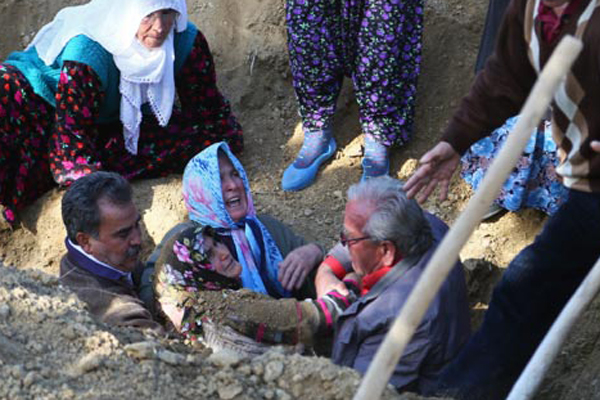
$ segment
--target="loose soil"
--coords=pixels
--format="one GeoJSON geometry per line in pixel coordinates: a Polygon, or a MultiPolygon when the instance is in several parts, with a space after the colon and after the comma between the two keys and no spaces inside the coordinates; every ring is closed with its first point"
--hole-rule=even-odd
{"type": "MultiPolygon", "coordinates": [[[[132,330],[113,328],[94,322],[74,295],[58,285],[56,278],[65,235],[60,214],[61,190],[50,191],[21,214],[22,225],[13,230],[0,221],[0,261],[17,269],[0,267],[0,388],[0,398],[189,398],[350,399],[360,379],[354,371],[336,366],[321,357],[284,356],[276,351],[253,359],[240,359],[226,353],[208,356],[205,351],[185,346],[175,340],[151,337],[132,330]]],[[[319,240],[327,247],[333,244],[341,225],[346,189],[360,179],[361,131],[352,87],[347,82],[340,97],[334,129],[339,149],[334,159],[321,171],[316,184],[298,193],[284,193],[278,185],[284,168],[294,159],[303,139],[289,72],[285,40],[284,2],[277,0],[197,0],[188,4],[191,18],[207,36],[215,57],[220,87],[229,99],[245,130],[246,150],[241,158],[250,178],[256,210],[274,215],[308,238],[319,240]]],[[[473,66],[487,5],[485,0],[426,0],[423,69],[419,85],[414,140],[404,148],[395,150],[390,161],[393,175],[404,180],[413,172],[419,157],[434,144],[473,79],[473,66]]],[[[506,214],[478,227],[460,254],[467,267],[474,326],[481,322],[493,285],[511,259],[536,236],[546,218],[534,210],[506,214]]],[[[600,333],[596,322],[600,309],[597,301],[589,308],[553,366],[537,398],[544,399],[580,399],[598,398],[599,347],[595,346],[600,333]]],[[[170,227],[185,219],[179,174],[165,178],[134,182],[135,199],[143,218],[144,252],[147,256],[170,227]]],[[[43,24],[50,20],[61,7],[84,3],[79,1],[0,0],[0,57],[25,46],[43,24]]],[[[429,200],[424,207],[452,225],[473,193],[455,176],[448,201],[429,200]]],[[[384,398],[398,398],[389,390],[384,398]]]]}

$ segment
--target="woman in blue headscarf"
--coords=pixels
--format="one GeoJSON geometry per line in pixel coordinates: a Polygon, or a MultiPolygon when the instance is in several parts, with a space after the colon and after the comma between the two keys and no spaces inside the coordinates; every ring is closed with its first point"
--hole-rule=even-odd
{"type": "MultiPolygon", "coordinates": [[[[257,216],[255,210],[246,173],[240,162],[232,153],[226,143],[221,142],[210,146],[195,156],[187,165],[183,177],[183,195],[191,222],[178,229],[176,235],[184,237],[186,230],[194,229],[200,226],[209,226],[215,230],[217,239],[226,245],[234,257],[242,266],[241,281],[242,287],[277,298],[294,297],[298,298],[315,297],[314,285],[309,275],[323,260],[323,249],[315,243],[308,243],[279,221],[267,215],[257,216]]],[[[189,245],[192,250],[195,244],[188,240],[189,245]]]]}

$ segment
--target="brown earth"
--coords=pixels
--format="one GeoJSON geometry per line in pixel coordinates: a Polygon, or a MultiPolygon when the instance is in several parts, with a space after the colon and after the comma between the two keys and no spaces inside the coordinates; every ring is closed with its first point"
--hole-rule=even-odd
{"type": "MultiPolygon", "coordinates": [[[[348,369],[335,367],[324,359],[295,356],[291,359],[274,353],[252,360],[206,360],[206,355],[171,342],[93,323],[73,295],[59,287],[54,276],[57,272],[65,235],[60,216],[61,191],[52,190],[21,214],[22,226],[12,231],[0,221],[0,259],[6,265],[18,266],[17,270],[1,268],[0,276],[0,398],[113,398],[118,397],[195,398],[350,398],[359,377],[348,369]],[[147,340],[141,356],[126,345],[147,340]],[[169,362],[185,359],[180,366],[172,366],[169,362]]],[[[335,159],[326,166],[313,186],[299,193],[284,193],[278,185],[284,168],[292,161],[301,144],[302,136],[289,72],[285,41],[284,2],[276,0],[200,0],[188,3],[191,18],[206,35],[215,56],[220,86],[229,98],[245,130],[246,150],[241,159],[249,175],[257,210],[276,216],[308,238],[317,239],[327,246],[333,244],[340,228],[346,188],[360,178],[361,133],[351,84],[344,86],[334,127],[339,149],[335,159]]],[[[403,180],[413,172],[417,160],[436,140],[473,78],[473,67],[487,2],[474,0],[427,0],[423,66],[418,95],[415,136],[410,144],[392,154],[392,169],[403,180]]],[[[518,213],[510,213],[478,227],[460,254],[468,268],[474,325],[480,322],[494,282],[517,252],[532,240],[544,222],[543,214],[529,210],[518,213]]],[[[538,398],[549,399],[599,398],[596,377],[600,369],[595,344],[600,334],[596,323],[599,307],[595,303],[583,318],[554,364],[538,398]]],[[[136,201],[143,217],[146,255],[166,231],[186,216],[180,194],[180,175],[166,178],[134,182],[136,201]]],[[[85,1],[0,0],[0,57],[25,46],[39,28],[63,6],[79,4],[85,1]]],[[[455,178],[448,201],[429,200],[425,207],[452,225],[471,195],[471,190],[455,178]]]]}

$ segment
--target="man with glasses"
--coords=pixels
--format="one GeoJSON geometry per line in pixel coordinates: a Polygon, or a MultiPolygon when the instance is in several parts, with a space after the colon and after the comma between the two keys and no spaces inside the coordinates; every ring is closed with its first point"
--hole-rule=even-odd
{"type": "MultiPolygon", "coordinates": [[[[337,319],[332,357],[335,363],[355,368],[362,373],[366,371],[377,350],[441,239],[447,230],[447,226],[436,217],[423,211],[415,201],[407,198],[400,181],[386,176],[367,180],[349,188],[340,243],[333,248],[319,269],[316,282],[320,296],[335,289],[339,292],[347,292],[341,279],[345,274],[353,271],[362,277],[361,297],[347,308],[337,319]]],[[[394,371],[391,382],[398,390],[409,390],[427,394],[431,391],[440,371],[458,352],[469,336],[470,326],[466,287],[462,266],[458,262],[430,306],[394,371]]]]}

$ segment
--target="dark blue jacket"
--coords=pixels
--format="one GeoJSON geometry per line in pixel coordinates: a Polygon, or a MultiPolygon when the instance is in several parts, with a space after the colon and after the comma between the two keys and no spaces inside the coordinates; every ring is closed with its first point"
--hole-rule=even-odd
{"type": "MultiPolygon", "coordinates": [[[[442,221],[432,215],[427,214],[436,241],[429,251],[420,257],[402,260],[372,288],[370,292],[349,307],[338,319],[332,354],[332,358],[335,363],[353,368],[364,374],[393,322],[404,304],[439,242],[448,229],[442,221]]],[[[399,390],[409,390],[421,393],[427,393],[437,378],[441,370],[458,352],[470,335],[470,321],[465,279],[461,263],[457,263],[431,304],[395,369],[390,382],[399,390]]]]}

